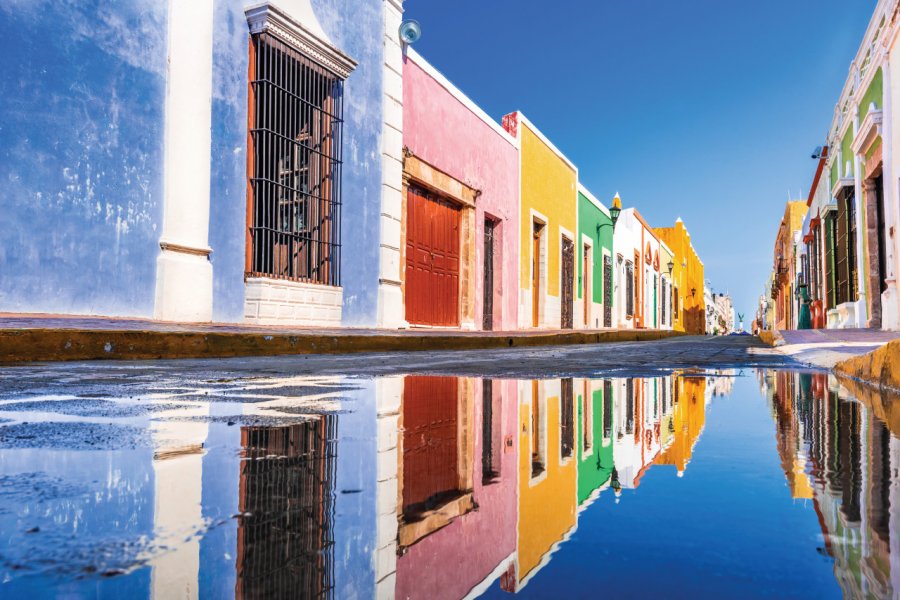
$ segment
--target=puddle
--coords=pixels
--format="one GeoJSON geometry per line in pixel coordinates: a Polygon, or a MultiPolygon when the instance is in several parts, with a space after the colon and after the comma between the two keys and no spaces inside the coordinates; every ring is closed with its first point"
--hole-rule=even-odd
{"type": "Polygon", "coordinates": [[[867,388],[823,374],[768,370],[613,373],[611,377],[526,380],[436,376],[395,376],[378,378],[216,375],[179,380],[177,372],[120,369],[83,379],[77,376],[27,386],[0,384],[0,597],[375,597],[421,598],[590,596],[603,589],[624,597],[890,597],[900,570],[890,549],[899,542],[900,408],[867,388]]]}

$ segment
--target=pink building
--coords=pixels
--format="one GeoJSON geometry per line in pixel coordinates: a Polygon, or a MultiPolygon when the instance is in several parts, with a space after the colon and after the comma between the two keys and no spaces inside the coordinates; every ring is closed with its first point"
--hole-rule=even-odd
{"type": "Polygon", "coordinates": [[[467,378],[407,377],[402,404],[404,429],[398,472],[403,483],[399,496],[399,542],[401,550],[397,560],[395,597],[399,599],[416,598],[461,598],[484,590],[511,566],[515,559],[517,514],[517,426],[518,385],[516,381],[484,380],[467,378]],[[440,431],[433,425],[437,420],[442,424],[440,431]]]}
{"type": "Polygon", "coordinates": [[[470,329],[513,330],[517,325],[518,266],[517,257],[519,194],[518,149],[516,140],[414,51],[409,49],[403,68],[403,219],[401,223],[401,277],[405,319],[411,326],[443,326],[470,329]]]}

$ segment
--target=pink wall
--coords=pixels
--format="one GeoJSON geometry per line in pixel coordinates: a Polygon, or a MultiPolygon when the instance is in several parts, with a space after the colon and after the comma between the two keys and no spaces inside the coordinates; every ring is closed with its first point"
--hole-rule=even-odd
{"type": "Polygon", "coordinates": [[[481,479],[482,423],[482,392],[480,382],[476,385],[475,403],[474,482],[473,496],[479,509],[466,514],[409,547],[404,555],[398,557],[396,579],[396,599],[427,598],[435,599],[464,597],[515,550],[517,515],[517,454],[518,390],[516,381],[495,381],[494,392],[502,398],[501,430],[502,447],[499,479],[493,484],[484,486],[481,479]],[[512,447],[506,447],[504,443],[508,437],[512,439],[512,447]]]}
{"type": "Polygon", "coordinates": [[[438,169],[482,192],[476,203],[476,327],[481,329],[483,297],[483,242],[485,213],[500,222],[495,230],[501,239],[495,246],[501,255],[495,258],[495,295],[494,329],[514,330],[517,324],[518,290],[518,237],[519,201],[518,194],[519,166],[518,150],[503,136],[489,126],[410,58],[404,58],[403,88],[403,143],[413,154],[438,169]]]}

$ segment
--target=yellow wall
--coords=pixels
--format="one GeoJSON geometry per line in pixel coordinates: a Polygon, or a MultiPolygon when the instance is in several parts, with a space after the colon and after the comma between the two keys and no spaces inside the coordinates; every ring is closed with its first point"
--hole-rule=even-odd
{"type": "Polygon", "coordinates": [[[673,328],[678,331],[700,334],[704,331],[705,322],[704,279],[704,267],[699,257],[691,245],[690,235],[683,222],[679,220],[671,227],[654,229],[659,238],[665,242],[674,253],[673,285],[677,286],[679,295],[679,314],[673,324],[673,328]],[[696,290],[692,297],[691,288],[696,290]]]}
{"type": "Polygon", "coordinates": [[[531,254],[533,230],[532,209],[545,216],[548,221],[546,225],[547,241],[547,295],[560,296],[560,226],[571,232],[573,244],[578,248],[577,229],[577,172],[549,147],[523,122],[521,126],[521,213],[522,217],[521,274],[521,289],[530,290],[532,278],[531,270],[532,262],[531,254]]]}
{"type": "Polygon", "coordinates": [[[560,380],[538,381],[539,396],[545,399],[541,409],[546,411],[547,442],[546,453],[546,468],[543,474],[533,480],[531,476],[531,427],[532,381],[520,382],[520,396],[519,509],[518,539],[517,546],[518,580],[522,581],[541,561],[543,556],[576,525],[577,485],[577,456],[578,450],[577,435],[573,455],[561,463],[560,380]]]}

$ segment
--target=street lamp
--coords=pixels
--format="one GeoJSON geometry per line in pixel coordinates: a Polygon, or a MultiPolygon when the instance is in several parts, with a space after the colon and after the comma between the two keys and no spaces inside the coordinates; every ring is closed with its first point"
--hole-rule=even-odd
{"type": "MultiPolygon", "coordinates": [[[[609,211],[611,222],[611,226],[614,230],[621,212],[621,202],[617,192],[613,200],[612,206],[609,211]]],[[[605,226],[610,226],[610,223],[602,223],[596,226],[598,238],[599,237],[601,228],[605,226]]]]}
{"type": "Polygon", "coordinates": [[[674,262],[670,260],[667,264],[668,272],[671,277],[675,264],[674,266],[674,262]]]}

